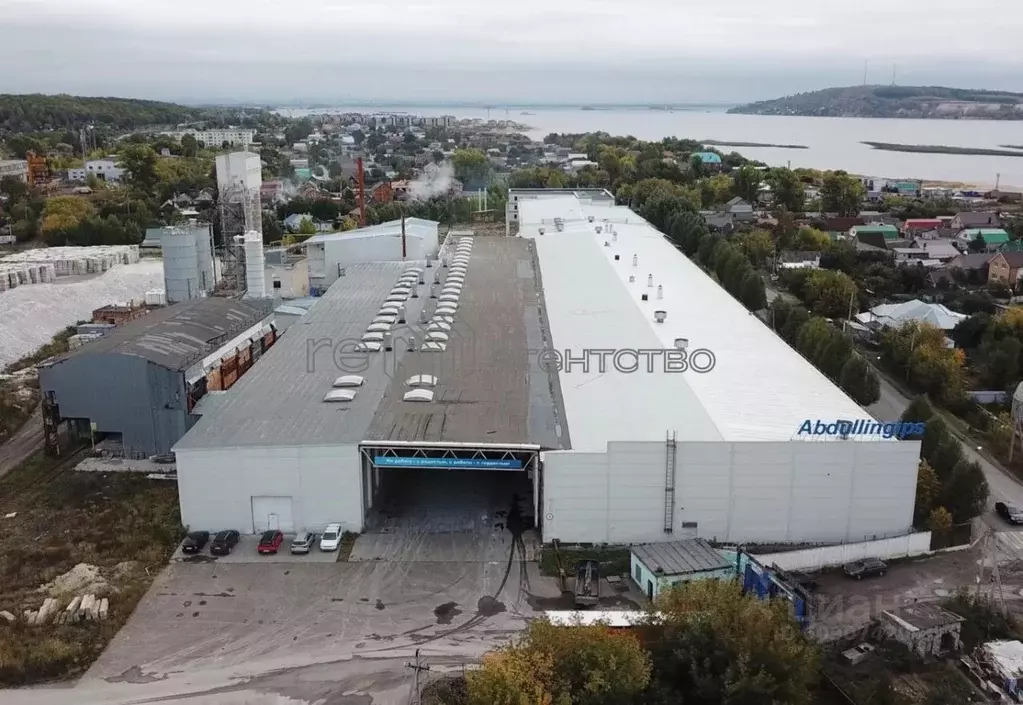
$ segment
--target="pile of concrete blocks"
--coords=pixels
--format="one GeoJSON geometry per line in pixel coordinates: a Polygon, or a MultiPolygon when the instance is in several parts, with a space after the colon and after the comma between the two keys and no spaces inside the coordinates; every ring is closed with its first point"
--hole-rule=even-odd
{"type": "Polygon", "coordinates": [[[26,610],[23,614],[25,622],[30,625],[41,625],[49,623],[52,617],[59,611],[60,607],[58,601],[54,598],[47,598],[39,609],[34,611],[30,610],[26,610]]]}
{"type": "Polygon", "coordinates": [[[109,607],[108,598],[99,598],[93,594],[89,594],[82,596],[78,596],[73,599],[61,615],[57,618],[57,623],[62,624],[76,623],[80,621],[92,621],[105,620],[108,615],[109,607]]]}
{"type": "MultiPolygon", "coordinates": [[[[31,626],[45,625],[49,623],[60,624],[71,624],[83,621],[99,621],[107,619],[109,611],[109,603],[107,598],[100,598],[93,594],[74,597],[65,609],[61,610],[59,601],[54,598],[47,598],[38,610],[25,610],[22,615],[25,623],[31,626]]],[[[9,612],[0,612],[0,618],[10,623],[16,622],[16,617],[9,612]]]]}

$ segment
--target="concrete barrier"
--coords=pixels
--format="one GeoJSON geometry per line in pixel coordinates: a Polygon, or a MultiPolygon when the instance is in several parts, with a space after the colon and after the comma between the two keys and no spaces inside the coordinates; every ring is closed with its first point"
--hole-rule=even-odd
{"type": "Polygon", "coordinates": [[[819,547],[792,551],[766,554],[755,554],[756,559],[768,566],[773,564],[784,570],[817,570],[825,567],[838,566],[866,558],[893,559],[927,555],[931,553],[931,532],[921,532],[902,536],[871,541],[819,547]]]}

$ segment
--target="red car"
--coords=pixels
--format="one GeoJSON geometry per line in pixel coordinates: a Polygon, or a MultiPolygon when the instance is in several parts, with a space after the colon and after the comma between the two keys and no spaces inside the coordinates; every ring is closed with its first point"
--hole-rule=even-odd
{"type": "Polygon", "coordinates": [[[278,530],[276,531],[267,531],[262,534],[257,549],[258,553],[263,554],[276,554],[283,541],[284,536],[282,532],[278,530]]]}

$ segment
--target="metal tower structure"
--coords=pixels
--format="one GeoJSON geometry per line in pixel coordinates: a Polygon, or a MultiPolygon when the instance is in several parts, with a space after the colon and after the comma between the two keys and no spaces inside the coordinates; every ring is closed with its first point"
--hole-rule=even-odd
{"type": "Polygon", "coordinates": [[[257,232],[262,236],[262,217],[259,191],[240,184],[230,184],[218,192],[217,216],[219,220],[219,237],[215,243],[215,249],[218,257],[222,263],[223,274],[220,289],[227,292],[239,292],[245,290],[244,254],[242,244],[246,233],[257,232]]]}

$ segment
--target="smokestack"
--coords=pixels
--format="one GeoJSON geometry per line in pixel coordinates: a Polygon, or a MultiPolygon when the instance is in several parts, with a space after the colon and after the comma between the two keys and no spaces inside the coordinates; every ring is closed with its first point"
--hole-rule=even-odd
{"type": "Polygon", "coordinates": [[[402,211],[401,224],[401,238],[402,258],[403,262],[407,256],[407,251],[406,232],[405,215],[402,211]]]}
{"type": "Polygon", "coordinates": [[[366,223],[365,212],[365,200],[364,177],[363,161],[361,157],[358,157],[356,161],[358,174],[357,180],[358,184],[358,200],[360,220],[360,227],[365,227],[366,223]]]}

